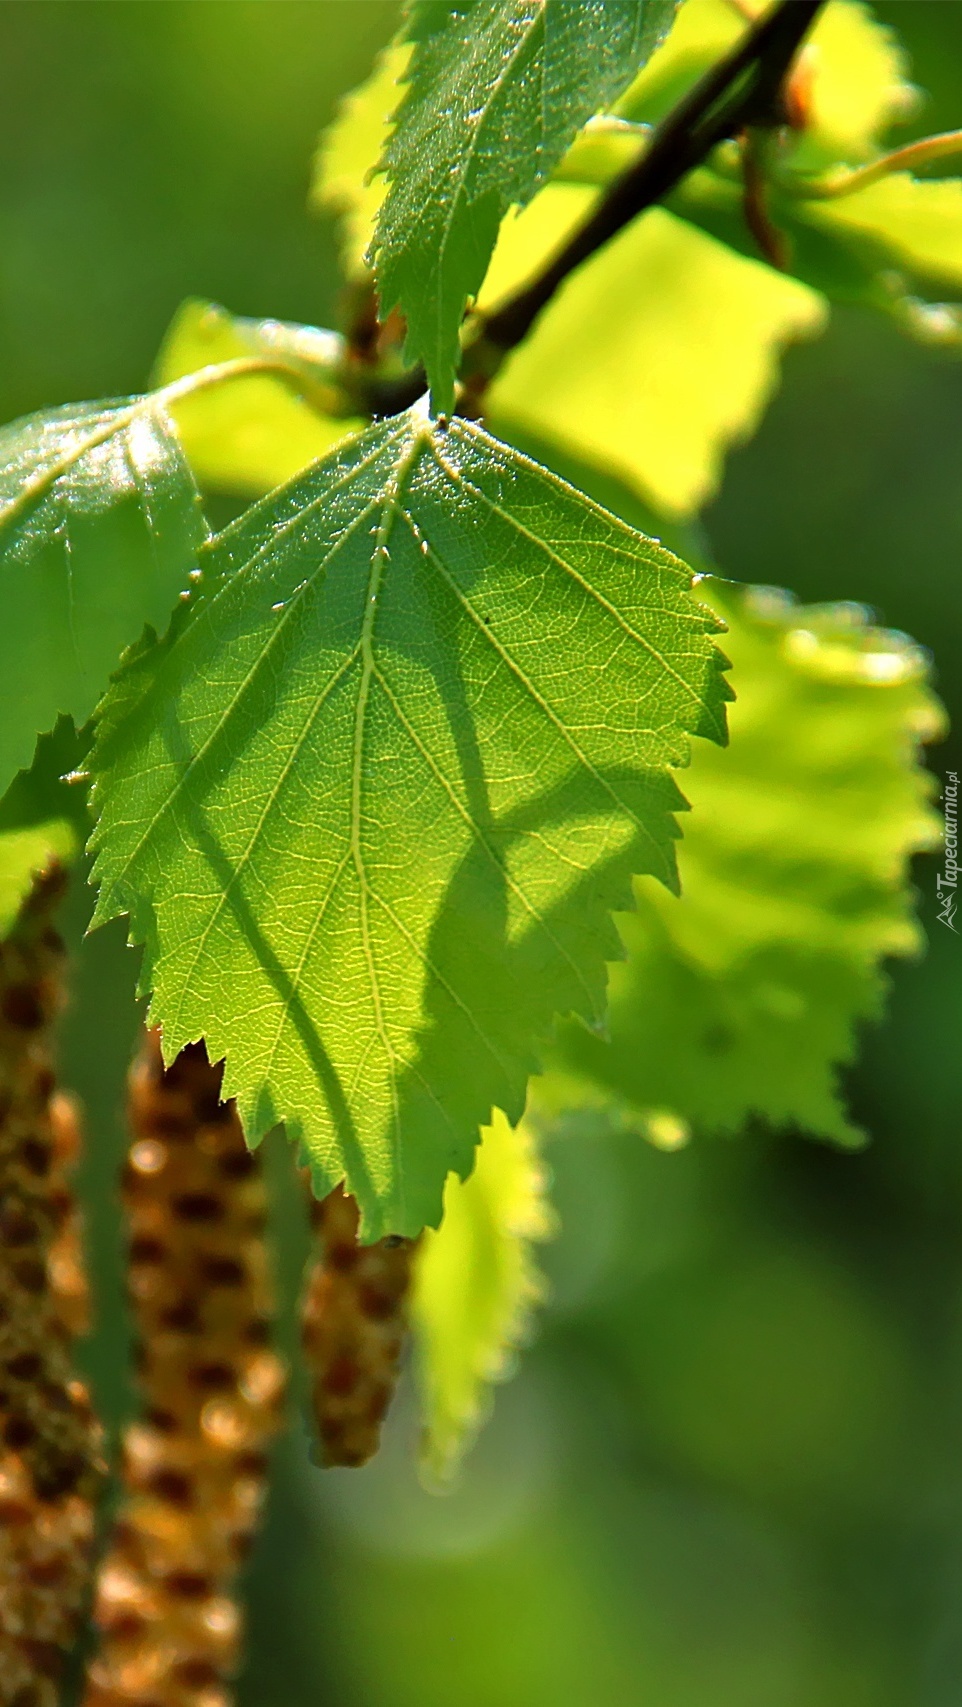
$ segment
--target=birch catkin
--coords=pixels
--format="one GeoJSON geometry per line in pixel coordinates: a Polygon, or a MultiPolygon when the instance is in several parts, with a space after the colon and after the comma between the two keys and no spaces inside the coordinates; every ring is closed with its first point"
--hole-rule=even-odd
{"type": "Polygon", "coordinates": [[[96,1498],[105,1468],[100,1456],[101,1439],[86,1390],[71,1367],[71,1340],[85,1325],[86,1291],[81,1261],[77,1212],[66,1180],[80,1144],[73,1104],[55,1090],[51,1030],[63,1002],[64,948],[52,920],[67,880],[61,867],[52,866],[36,880],[11,932],[0,945],[0,1702],[5,1707],[49,1707],[57,1698],[62,1662],[76,1640],[91,1576],[96,1498]]]}
{"type": "Polygon", "coordinates": [[[357,1243],[359,1216],[355,1202],[339,1187],[321,1201],[311,1198],[311,1216],[320,1249],[308,1272],[302,1307],[302,1340],[312,1380],[312,1403],[323,1463],[328,1466],[361,1466],[377,1452],[382,1423],[395,1388],[406,1323],[406,1310],[415,1240],[390,1237],[365,1247],[357,1243]]]}
{"type": "Polygon", "coordinates": [[[109,1551],[98,1577],[95,1617],[101,1636],[99,1652],[89,1667],[85,1707],[223,1707],[239,1651],[240,1613],[231,1590],[252,1539],[265,1488],[266,1446],[281,1420],[285,1381],[282,1363],[269,1348],[271,1299],[264,1236],[266,1201],[259,1159],[248,1151],[234,1106],[220,1102],[221,1068],[209,1065],[203,1045],[188,1046],[165,1072],[156,1035],[150,1035],[131,1073],[129,1103],[132,1135],[123,1188],[129,1220],[129,1287],[139,1338],[137,1356],[144,1411],[124,1441],[124,1494],[109,1551]]]}

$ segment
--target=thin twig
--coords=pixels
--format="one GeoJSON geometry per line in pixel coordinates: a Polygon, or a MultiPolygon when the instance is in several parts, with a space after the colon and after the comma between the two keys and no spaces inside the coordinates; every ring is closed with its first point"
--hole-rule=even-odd
{"type": "Polygon", "coordinates": [[[962,153],[962,129],[926,137],[905,145],[861,167],[850,169],[821,180],[798,178],[782,183],[781,187],[790,189],[793,194],[804,199],[834,199],[864,189],[897,171],[912,169],[938,159],[962,153]]]}

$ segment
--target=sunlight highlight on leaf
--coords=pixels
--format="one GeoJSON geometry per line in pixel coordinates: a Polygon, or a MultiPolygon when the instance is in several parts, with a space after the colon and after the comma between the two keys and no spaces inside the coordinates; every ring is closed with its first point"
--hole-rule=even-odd
{"type": "MultiPolygon", "coordinates": [[[[644,500],[669,516],[689,515],[711,496],[719,481],[724,451],[751,433],[777,382],[779,355],[788,342],[820,333],[827,317],[824,300],[805,286],[762,263],[744,258],[658,207],[631,224],[568,280],[491,387],[487,409],[493,428],[508,439],[518,431],[620,478],[644,500]]],[[[550,186],[506,235],[521,250],[523,221],[540,218],[544,230],[551,206],[557,205],[557,226],[563,227],[590,193],[573,185],[550,186]]]]}
{"type": "Polygon", "coordinates": [[[366,273],[365,256],[373,237],[377,216],[387,190],[387,180],[374,169],[381,160],[394,111],[404,93],[403,77],[411,54],[410,44],[396,43],[379,55],[369,79],[344,98],[332,122],[321,135],[314,161],[311,201],[314,208],[337,218],[342,269],[350,279],[366,273]]]}

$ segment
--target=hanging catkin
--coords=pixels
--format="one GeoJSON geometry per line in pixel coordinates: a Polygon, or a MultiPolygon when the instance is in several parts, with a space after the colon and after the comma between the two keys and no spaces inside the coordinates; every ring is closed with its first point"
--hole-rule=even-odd
{"type": "Polygon", "coordinates": [[[391,1236],[369,1246],[358,1245],[359,1214],[354,1200],[339,1187],[321,1201],[311,1198],[311,1220],[320,1249],[308,1272],[302,1307],[302,1340],[312,1381],[312,1402],[323,1464],[330,1466],[361,1466],[377,1452],[382,1423],[395,1388],[406,1323],[406,1306],[416,1241],[391,1236]]]}
{"type": "Polygon", "coordinates": [[[188,1046],[165,1072],[156,1035],[151,1034],[130,1074],[129,1106],[132,1137],[122,1188],[129,1219],[129,1288],[139,1336],[137,1355],[144,1414],[124,1437],[124,1491],[110,1547],[98,1577],[95,1620],[101,1634],[99,1651],[89,1667],[85,1707],[221,1707],[230,1699],[225,1685],[238,1659],[240,1616],[231,1590],[254,1533],[265,1487],[266,1446],[281,1420],[285,1382],[282,1362],[269,1348],[271,1301],[264,1236],[266,1200],[259,1159],[248,1151],[233,1103],[220,1103],[221,1068],[209,1065],[203,1045],[188,1046]]]}
{"type": "Polygon", "coordinates": [[[66,1179],[80,1144],[73,1104],[55,1090],[51,1031],[63,1003],[64,949],[52,921],[67,880],[62,867],[52,866],[37,878],[10,934],[0,945],[0,1702],[5,1707],[48,1707],[56,1701],[64,1659],[76,1640],[91,1576],[96,1496],[105,1470],[100,1455],[101,1438],[85,1389],[71,1367],[71,1340],[86,1324],[86,1291],[81,1263],[78,1217],[66,1179]]]}

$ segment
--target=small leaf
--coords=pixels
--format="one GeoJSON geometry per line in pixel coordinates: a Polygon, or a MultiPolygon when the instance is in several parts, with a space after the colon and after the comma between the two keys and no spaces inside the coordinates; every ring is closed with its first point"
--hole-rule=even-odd
{"type": "Polygon", "coordinates": [[[324,375],[338,359],[340,340],[332,333],[312,327],[234,317],[216,304],[190,298],[182,304],[164,339],[153,380],[160,387],[212,365],[252,356],[283,360],[317,392],[317,407],[306,401],[284,379],[269,375],[245,377],[187,394],[170,405],[185,453],[198,482],[206,489],[257,498],[280,485],[360,428],[361,422],[335,417],[333,392],[324,375]]]}
{"type": "Polygon", "coordinates": [[[489,1400],[488,1387],[510,1375],[512,1357],[529,1336],[533,1311],[545,1296],[545,1284],[534,1260],[532,1245],[554,1233],[554,1219],[547,1195],[547,1180],[532,1128],[523,1120],[515,1129],[497,1108],[490,1126],[483,1130],[474,1170],[464,1183],[451,1174],[445,1187],[443,1220],[438,1231],[427,1231],[416,1259],[411,1309],[424,1428],[423,1468],[430,1483],[448,1482],[484,1420],[489,1400]]]}
{"type": "Polygon", "coordinates": [[[587,1101],[607,1103],[657,1141],[679,1142],[690,1129],[734,1133],[753,1117],[843,1144],[861,1142],[840,1098],[837,1069],[854,1058],[858,1024],[880,1014],[886,984],[880,967],[885,956],[913,954],[922,946],[908,877],[911,855],[936,843],[938,826],[928,803],[933,786],[917,763],[918,743],[939,734],[940,714],[927,687],[925,657],[906,637],[870,627],[863,611],[850,605],[803,607],[767,589],[744,592],[713,581],[705,594],[727,622],[737,699],[731,714],[731,745],[723,756],[698,743],[686,784],[694,807],[679,854],[681,900],[662,897],[645,878],[636,883],[637,912],[619,920],[628,962],[611,967],[609,1042],[567,1023],[556,1056],[557,1074],[537,1083],[535,1102],[544,1111],[587,1101]]]}
{"type": "Polygon", "coordinates": [[[161,398],[145,397],[122,402],[72,405],[17,421],[0,431],[0,601],[4,613],[0,638],[0,790],[32,759],[38,732],[51,729],[61,713],[86,723],[123,651],[140,637],[146,623],[163,630],[207,532],[193,481],[161,398]]]}
{"type": "Polygon", "coordinates": [[[383,315],[399,306],[408,321],[408,358],[424,361],[436,409],[447,413],[453,403],[459,329],[467,302],[480,288],[503,215],[512,204],[524,205],[546,180],[581,126],[619,94],[648,56],[671,19],[675,0],[528,0],[475,0],[457,7],[442,0],[416,0],[409,13],[408,34],[414,44],[407,89],[383,158],[389,186],[381,208],[372,250],[383,315]]]}
{"type": "Polygon", "coordinates": [[[282,493],[251,510],[213,546],[201,598],[168,641],[130,666],[104,701],[95,758],[100,919],[129,910],[168,1055],[203,1033],[214,1058],[227,1054],[225,1095],[237,1095],[251,1142],[282,1118],[308,1151],[319,1195],[346,1178],[370,1239],[437,1223],[446,1173],[469,1171],[478,1127],[495,1103],[519,1118],[527,1079],[556,1011],[603,1017],[604,956],[616,947],[606,919],[634,869],[673,883],[673,811],[683,802],[665,767],[686,763],[688,730],[724,738],[716,622],[691,596],[685,566],[537,466],[460,420],[441,431],[421,408],[372,428],[282,493]]]}
{"type": "MultiPolygon", "coordinates": [[[[746,259],[658,207],[636,220],[572,275],[540,317],[527,341],[514,353],[489,391],[488,416],[495,431],[510,439],[521,433],[617,476],[648,503],[667,516],[685,516],[701,506],[717,487],[724,450],[751,433],[776,384],[780,351],[791,341],[821,332],[827,315],[824,300],[804,285],[755,260],[746,259]]],[[[551,204],[557,204],[556,225],[565,226],[589,192],[572,185],[552,185],[516,223],[514,242],[520,248],[524,222],[539,220],[536,247],[544,246],[551,204]]]]}

